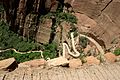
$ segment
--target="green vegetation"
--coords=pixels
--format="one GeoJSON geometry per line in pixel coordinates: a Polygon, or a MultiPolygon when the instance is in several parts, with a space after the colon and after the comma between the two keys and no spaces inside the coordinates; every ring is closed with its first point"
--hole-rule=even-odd
{"type": "MultiPolygon", "coordinates": [[[[14,57],[18,63],[21,62],[29,61],[30,60],[43,58],[42,57],[40,52],[33,52],[24,54],[20,54],[15,52],[11,50],[3,52],[0,53],[0,60],[9,58],[14,57]]],[[[51,58],[50,59],[57,57],[57,45],[56,47],[55,43],[53,43],[45,45],[45,49],[42,54],[45,59],[51,58]]]]}
{"type": "Polygon", "coordinates": [[[40,20],[44,21],[44,19],[48,19],[55,18],[56,22],[55,21],[55,25],[60,25],[61,22],[65,21],[71,23],[75,24],[74,23],[76,24],[77,23],[77,19],[73,14],[69,13],[60,12],[52,13],[49,12],[49,13],[40,17],[40,20]]]}
{"type": "MultiPolygon", "coordinates": [[[[14,48],[18,51],[23,51],[25,52],[31,50],[38,50],[42,49],[43,51],[43,55],[45,59],[49,58],[53,58],[57,56],[57,47],[55,43],[48,44],[44,45],[44,46],[37,43],[35,43],[31,40],[27,41],[27,40],[25,37],[24,39],[13,32],[9,30],[9,26],[5,23],[3,21],[1,22],[0,23],[0,49],[3,49],[14,48]]],[[[37,59],[41,58],[41,53],[35,52],[37,53],[31,53],[33,52],[24,54],[15,53],[14,51],[10,50],[8,51],[7,51],[0,53],[0,60],[12,57],[15,57],[17,61],[17,62],[21,62],[28,61],[33,59],[37,59]]]]}
{"type": "Polygon", "coordinates": [[[9,26],[5,23],[2,21],[0,23],[0,49],[14,48],[19,51],[23,51],[36,50],[40,49],[42,47],[40,45],[31,41],[28,42],[27,39],[24,38],[24,39],[13,32],[9,30],[9,26]]]}
{"type": "Polygon", "coordinates": [[[44,55],[42,56],[46,59],[50,58],[51,59],[56,57],[57,55],[57,47],[55,43],[50,43],[52,44],[47,44],[45,45],[45,49],[42,54],[40,52],[36,52],[32,53],[34,52],[23,54],[15,53],[15,52],[11,50],[3,52],[0,53],[0,60],[13,57],[15,58],[17,62],[23,62],[35,59],[39,59],[43,57],[40,55],[44,55]]]}
{"type": "MultiPolygon", "coordinates": [[[[73,14],[69,13],[65,13],[60,10],[56,10],[58,11],[53,13],[49,12],[48,14],[44,15],[43,14],[40,18],[41,23],[45,21],[45,19],[52,19],[53,21],[52,27],[51,28],[52,32],[50,32],[54,35],[55,32],[57,27],[60,25],[61,25],[61,23],[65,21],[71,24],[72,25],[76,24],[77,23],[77,19],[73,14]]],[[[45,52],[44,50],[43,54],[45,57],[43,58],[47,59],[49,56],[49,58],[53,58],[57,56],[57,45],[54,43],[51,44],[47,45],[49,44],[45,45],[45,52]]],[[[74,34],[77,35],[77,33],[74,34]]],[[[77,30],[76,28],[75,30],[77,30]]]]}
{"type": "Polygon", "coordinates": [[[88,46],[88,42],[89,40],[88,39],[84,37],[80,37],[79,39],[80,45],[82,48],[86,48],[87,44],[88,46]]]}
{"type": "MultiPolygon", "coordinates": [[[[46,59],[51,58],[49,59],[57,57],[57,47],[56,43],[52,42],[49,44],[40,45],[40,44],[33,41],[29,39],[29,40],[20,36],[12,31],[9,30],[9,25],[2,21],[0,23],[0,50],[8,49],[11,48],[15,48],[17,51],[22,52],[26,52],[32,50],[30,51],[37,50],[43,50],[43,57],[46,59]]],[[[53,24],[51,28],[52,30],[51,34],[52,32],[53,34],[56,30],[57,26],[58,26],[63,22],[65,21],[71,24],[75,24],[77,23],[77,19],[76,18],[73,14],[69,13],[66,13],[62,12],[62,8],[60,7],[61,8],[57,10],[57,11],[53,13],[49,13],[45,15],[42,15],[40,18],[41,23],[46,19],[51,19],[53,20],[53,24]]],[[[15,52],[11,50],[3,52],[0,53],[0,60],[12,57],[15,57],[17,61],[18,62],[22,62],[41,58],[41,53],[35,52],[37,53],[34,53],[30,52],[32,53],[20,54],[15,52]]],[[[0,12],[4,11],[4,9],[2,5],[0,5],[0,12]]]]}
{"type": "Polygon", "coordinates": [[[76,24],[77,23],[77,19],[73,14],[69,13],[59,12],[60,11],[54,13],[50,13],[49,11],[49,13],[40,17],[41,22],[44,22],[45,19],[54,19],[53,24],[51,28],[53,32],[54,33],[56,29],[61,23],[65,21],[71,24],[76,24]]]}
{"type": "Polygon", "coordinates": [[[30,60],[37,59],[41,58],[41,53],[35,52],[37,53],[31,53],[23,54],[15,53],[15,52],[11,50],[9,51],[8,51],[0,53],[0,60],[9,58],[14,57],[18,63],[21,62],[29,61],[30,60]]]}
{"type": "Polygon", "coordinates": [[[120,56],[120,48],[119,48],[115,50],[114,53],[114,54],[118,56],[119,54],[120,56]]]}
{"type": "Polygon", "coordinates": [[[68,33],[68,38],[71,38],[71,36],[70,36],[73,31],[74,33],[74,37],[78,36],[78,31],[76,27],[72,24],[71,23],[71,27],[69,32],[68,33]]]}
{"type": "Polygon", "coordinates": [[[57,57],[57,47],[56,43],[52,42],[54,43],[47,44],[43,46],[45,46],[45,51],[44,49],[43,55],[45,59],[50,58],[51,59],[57,57]]]}
{"type": "MultiPolygon", "coordinates": [[[[5,23],[2,21],[0,23],[0,49],[3,49],[14,48],[18,51],[26,51],[33,50],[37,50],[42,48],[42,46],[38,44],[31,41],[28,42],[27,39],[24,38],[24,39],[13,32],[9,30],[9,26],[5,23]]],[[[0,60],[3,59],[10,58],[11,57],[15,57],[18,62],[22,62],[34,59],[40,58],[41,57],[40,53],[36,53],[22,54],[16,53],[13,51],[8,51],[0,53],[0,60]]]]}

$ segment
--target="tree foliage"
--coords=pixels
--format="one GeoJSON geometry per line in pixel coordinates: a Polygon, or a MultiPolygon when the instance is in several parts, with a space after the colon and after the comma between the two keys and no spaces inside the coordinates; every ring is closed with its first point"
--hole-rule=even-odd
{"type": "Polygon", "coordinates": [[[47,44],[45,45],[45,49],[43,53],[43,55],[45,59],[50,58],[51,59],[57,57],[57,46],[55,42],[51,42],[53,43],[47,44]]]}
{"type": "Polygon", "coordinates": [[[9,27],[5,22],[1,21],[0,24],[0,49],[14,48],[19,51],[23,51],[36,50],[40,49],[42,46],[38,44],[31,41],[32,42],[29,41],[28,43],[27,39],[24,38],[13,32],[9,30],[9,27]]]}

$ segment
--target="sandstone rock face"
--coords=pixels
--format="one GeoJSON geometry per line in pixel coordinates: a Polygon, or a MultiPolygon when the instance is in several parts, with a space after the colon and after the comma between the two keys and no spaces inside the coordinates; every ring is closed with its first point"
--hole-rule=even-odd
{"type": "MultiPolygon", "coordinates": [[[[27,0],[20,0],[19,3],[18,9],[17,12],[17,16],[15,25],[18,25],[19,23],[20,29],[19,27],[20,31],[21,32],[24,27],[25,17],[26,12],[25,9],[27,2],[27,0]]],[[[27,26],[26,25],[26,27],[27,27],[27,26]]]]}
{"type": "Polygon", "coordinates": [[[85,13],[87,15],[92,18],[95,18],[99,16],[101,12],[101,11],[106,5],[107,4],[112,0],[70,0],[72,1],[68,0],[65,0],[65,2],[67,2],[73,5],[71,6],[73,7],[75,12],[85,13]]]}
{"type": "Polygon", "coordinates": [[[89,65],[98,64],[96,65],[100,64],[100,59],[99,61],[96,57],[92,56],[88,56],[87,58],[86,56],[86,60],[87,62],[85,63],[89,65]]]}
{"type": "Polygon", "coordinates": [[[93,29],[94,32],[97,32],[95,33],[101,37],[99,38],[102,38],[105,42],[107,48],[108,48],[116,44],[116,42],[120,43],[119,42],[120,37],[119,39],[120,34],[119,36],[120,32],[120,28],[119,30],[120,26],[119,24],[120,24],[119,20],[120,18],[120,12],[118,8],[120,7],[120,2],[116,0],[112,0],[114,1],[112,2],[107,6],[109,7],[107,7],[103,10],[101,14],[97,19],[96,21],[97,21],[100,26],[96,28],[93,29]]]}
{"type": "Polygon", "coordinates": [[[63,57],[57,57],[59,58],[55,58],[47,61],[47,65],[50,66],[58,66],[62,65],[66,65],[70,62],[65,58],[63,57]]]}
{"type": "Polygon", "coordinates": [[[36,59],[34,60],[28,61],[21,63],[20,63],[18,67],[36,67],[45,66],[46,62],[46,60],[42,59],[36,59]]]}
{"type": "Polygon", "coordinates": [[[119,40],[120,28],[119,30],[120,26],[119,24],[120,24],[119,18],[120,20],[120,11],[119,9],[120,5],[120,1],[118,0],[65,0],[65,2],[67,2],[71,4],[75,12],[83,13],[83,14],[87,15],[87,16],[95,21],[96,21],[97,25],[98,25],[97,27],[93,27],[91,30],[91,34],[92,33],[96,35],[105,42],[106,46],[107,50],[108,49],[115,44],[112,44],[112,41],[115,39],[116,42],[119,42],[118,38],[119,40]]]}
{"type": "Polygon", "coordinates": [[[113,53],[109,52],[110,53],[107,53],[104,55],[107,61],[108,62],[112,63],[115,62],[116,58],[117,58],[113,53]]]}
{"type": "MultiPolygon", "coordinates": [[[[62,22],[61,25],[62,26],[58,26],[57,33],[60,34],[61,32],[61,27],[63,28],[62,31],[62,32],[61,36],[60,35],[58,39],[60,39],[60,37],[62,37],[62,42],[65,41],[67,41],[69,45],[70,40],[69,42],[68,35],[69,30],[70,32],[71,26],[68,22],[62,22]]],[[[56,40],[57,38],[58,34],[57,36],[56,34],[56,40]]]]}
{"type": "Polygon", "coordinates": [[[74,15],[75,15],[78,21],[77,22],[76,28],[77,27],[79,28],[77,29],[81,32],[89,32],[90,30],[91,29],[95,27],[97,27],[97,22],[96,22],[92,19],[87,16],[87,15],[79,13],[75,13],[74,15]]]}
{"type": "MultiPolygon", "coordinates": [[[[9,25],[10,23],[10,29],[14,31],[15,32],[19,33],[21,35],[25,36],[25,35],[29,36],[29,34],[25,34],[27,30],[28,31],[30,32],[31,32],[31,30],[29,31],[29,29],[28,28],[32,26],[34,26],[35,29],[38,26],[39,20],[41,14],[45,14],[49,12],[56,12],[56,10],[58,7],[59,1],[53,0],[17,0],[19,1],[14,0],[10,1],[11,0],[0,0],[0,3],[3,4],[6,14],[6,19],[8,23],[9,25]],[[25,19],[28,18],[29,14],[30,15],[33,14],[37,16],[33,18],[36,20],[37,18],[37,21],[32,21],[36,23],[37,24],[32,23],[34,24],[29,24],[29,20],[30,22],[33,17],[29,17],[29,19],[25,19]]],[[[32,34],[36,34],[36,32],[34,31],[35,33],[32,34]]]]}
{"type": "Polygon", "coordinates": [[[52,12],[56,12],[56,11],[58,7],[58,3],[60,3],[56,0],[46,0],[45,5],[45,7],[48,11],[52,12]]]}
{"type": "Polygon", "coordinates": [[[81,60],[79,59],[73,59],[69,60],[69,67],[72,68],[79,68],[82,64],[81,60]]]}
{"type": "Polygon", "coordinates": [[[44,21],[43,19],[43,23],[40,24],[38,30],[37,29],[36,40],[38,42],[45,43],[49,43],[51,33],[52,21],[51,19],[47,19],[44,21]]]}
{"type": "Polygon", "coordinates": [[[31,39],[35,40],[36,35],[37,27],[35,27],[37,22],[37,19],[38,15],[34,14],[28,14],[25,19],[25,21],[23,31],[23,36],[27,38],[31,38],[31,39]]]}
{"type": "Polygon", "coordinates": [[[0,63],[0,70],[7,70],[7,69],[11,71],[12,70],[16,69],[16,68],[18,65],[15,59],[13,58],[8,58],[10,59],[1,60],[0,63]]]}

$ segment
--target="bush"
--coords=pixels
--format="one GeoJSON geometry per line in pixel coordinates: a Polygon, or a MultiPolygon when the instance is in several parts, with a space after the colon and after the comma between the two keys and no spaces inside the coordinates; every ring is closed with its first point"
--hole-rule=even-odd
{"type": "Polygon", "coordinates": [[[120,56],[120,48],[119,48],[115,50],[114,53],[114,54],[118,56],[119,54],[120,56]]]}
{"type": "Polygon", "coordinates": [[[54,43],[47,44],[45,45],[45,49],[43,53],[43,55],[45,59],[50,58],[51,59],[57,57],[57,47],[56,43],[52,42],[54,43]]]}

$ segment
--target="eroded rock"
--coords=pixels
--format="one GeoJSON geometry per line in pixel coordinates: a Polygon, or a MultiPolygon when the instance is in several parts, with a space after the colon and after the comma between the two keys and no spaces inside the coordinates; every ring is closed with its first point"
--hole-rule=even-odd
{"type": "Polygon", "coordinates": [[[75,26],[77,26],[79,31],[85,32],[89,32],[90,30],[91,29],[95,27],[97,27],[97,22],[96,22],[92,19],[86,15],[84,14],[78,13],[73,14],[76,16],[77,20],[77,25],[75,26]]]}
{"type": "Polygon", "coordinates": [[[96,65],[100,64],[100,60],[97,59],[97,58],[93,56],[89,56],[85,58],[87,66],[88,65],[89,65],[98,64],[96,65]]]}
{"type": "Polygon", "coordinates": [[[82,64],[81,60],[79,59],[73,59],[69,60],[69,67],[72,68],[79,68],[82,64]]]}
{"type": "Polygon", "coordinates": [[[70,62],[65,58],[63,57],[59,57],[57,58],[51,59],[47,61],[47,65],[50,66],[58,66],[62,65],[66,65],[70,62]]]}
{"type": "Polygon", "coordinates": [[[109,61],[111,63],[115,62],[115,61],[117,57],[115,56],[116,55],[110,52],[109,52],[104,55],[108,63],[109,61]]]}
{"type": "Polygon", "coordinates": [[[36,67],[45,66],[46,62],[46,60],[42,59],[34,59],[36,60],[27,61],[19,64],[19,67],[36,67]]]}
{"type": "Polygon", "coordinates": [[[39,23],[39,27],[37,31],[36,37],[36,41],[41,43],[45,43],[43,44],[48,43],[49,43],[49,42],[51,35],[50,37],[51,33],[52,29],[51,31],[52,24],[52,20],[50,19],[45,19],[45,21],[44,19],[40,25],[39,23]]]}
{"type": "Polygon", "coordinates": [[[0,70],[7,70],[11,71],[17,68],[18,66],[17,62],[16,62],[15,58],[7,58],[9,59],[1,60],[0,63],[0,70]]]}

